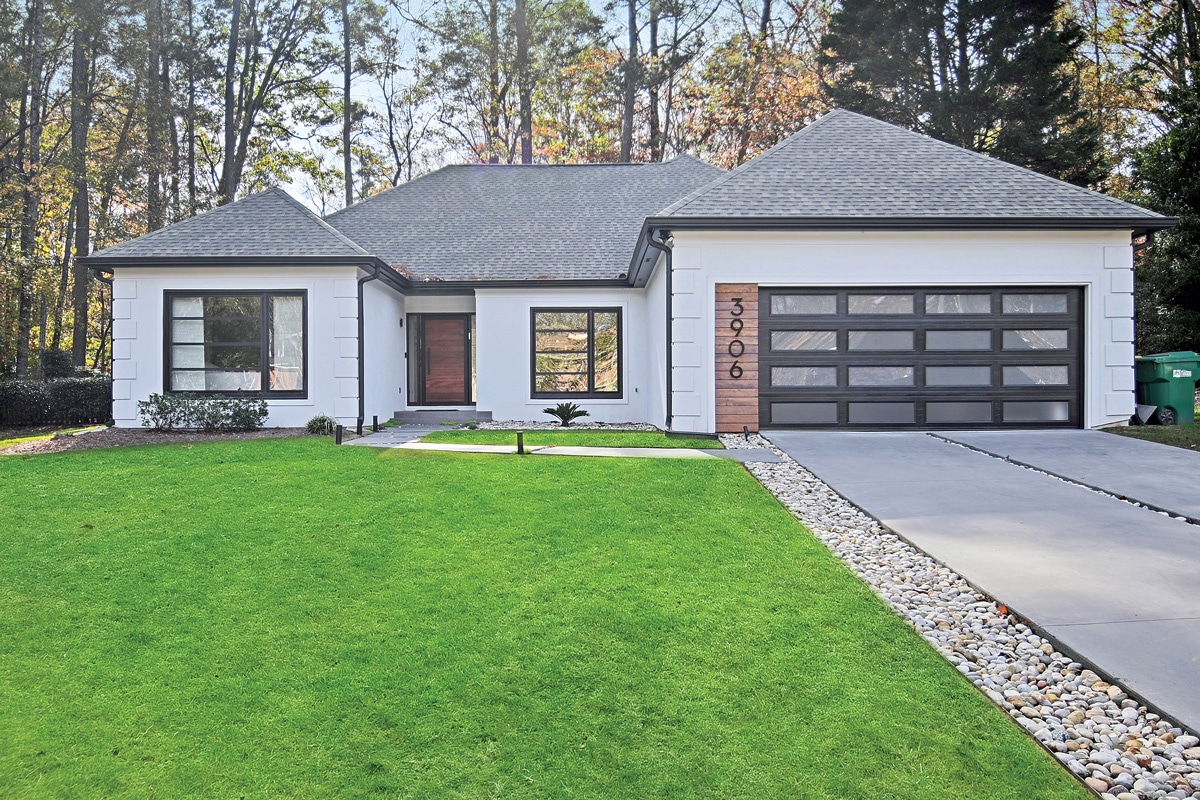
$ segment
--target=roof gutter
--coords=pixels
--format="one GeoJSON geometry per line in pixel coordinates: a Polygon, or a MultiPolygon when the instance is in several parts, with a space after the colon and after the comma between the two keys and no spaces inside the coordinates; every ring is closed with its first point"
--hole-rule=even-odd
{"type": "Polygon", "coordinates": [[[664,382],[665,404],[665,430],[671,431],[673,419],[673,254],[672,246],[673,241],[669,231],[660,229],[657,240],[652,234],[646,241],[649,247],[659,251],[665,255],[665,323],[666,327],[665,346],[665,373],[664,382]]]}
{"type": "Polygon", "coordinates": [[[356,425],[356,433],[361,436],[365,419],[365,353],[364,284],[380,278],[382,269],[379,264],[371,264],[372,273],[357,279],[357,343],[358,413],[356,425]]]}
{"type": "Polygon", "coordinates": [[[644,228],[669,227],[673,229],[748,230],[955,230],[1036,230],[1059,231],[1099,230],[1132,230],[1139,234],[1174,227],[1179,221],[1177,217],[1154,216],[1102,217],[923,217],[834,217],[783,216],[777,217],[648,217],[644,228]]]}

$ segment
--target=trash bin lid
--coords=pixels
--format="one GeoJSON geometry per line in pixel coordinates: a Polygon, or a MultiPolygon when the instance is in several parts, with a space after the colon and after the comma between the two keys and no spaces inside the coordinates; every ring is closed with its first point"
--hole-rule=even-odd
{"type": "Polygon", "coordinates": [[[1192,351],[1178,351],[1136,357],[1141,361],[1165,363],[1186,362],[1196,362],[1200,361],[1200,355],[1192,351]]]}

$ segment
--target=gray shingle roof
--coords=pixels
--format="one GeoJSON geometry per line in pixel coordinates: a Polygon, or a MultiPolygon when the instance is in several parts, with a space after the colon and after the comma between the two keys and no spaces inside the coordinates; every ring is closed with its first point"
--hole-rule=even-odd
{"type": "Polygon", "coordinates": [[[327,222],[389,264],[420,278],[451,280],[612,279],[627,271],[645,218],[672,201],[710,182],[723,171],[686,155],[665,163],[543,166],[470,165],[448,166],[329,216],[327,222]]]}
{"type": "Polygon", "coordinates": [[[280,188],[274,188],[181,221],[143,236],[124,242],[94,253],[91,258],[97,260],[148,259],[369,256],[363,249],[326,223],[280,188]]]}
{"type": "Polygon", "coordinates": [[[1146,209],[871,118],[844,110],[834,110],[751,161],[667,207],[658,216],[738,218],[944,218],[993,220],[1009,218],[1165,219],[1146,209]]]}

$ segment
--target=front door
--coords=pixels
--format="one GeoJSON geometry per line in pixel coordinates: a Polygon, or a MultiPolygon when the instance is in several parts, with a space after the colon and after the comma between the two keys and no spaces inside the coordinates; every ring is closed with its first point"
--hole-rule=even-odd
{"type": "Polygon", "coordinates": [[[415,367],[412,384],[413,390],[410,404],[423,405],[472,405],[470,344],[471,330],[471,315],[424,314],[410,316],[415,347],[410,347],[410,359],[415,367]]]}

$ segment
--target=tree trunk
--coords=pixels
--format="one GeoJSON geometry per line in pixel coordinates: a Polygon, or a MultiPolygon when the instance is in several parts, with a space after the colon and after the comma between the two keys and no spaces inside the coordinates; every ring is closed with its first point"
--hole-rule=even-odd
{"type": "Polygon", "coordinates": [[[349,0],[341,0],[342,29],[343,39],[343,117],[342,140],[345,189],[345,206],[350,207],[354,202],[354,178],[352,170],[351,135],[351,106],[352,60],[349,0]]]}
{"type": "Polygon", "coordinates": [[[65,312],[65,300],[69,284],[71,265],[71,248],[73,236],[74,218],[75,210],[74,205],[69,205],[67,219],[64,233],[62,254],[60,259],[59,286],[55,301],[53,333],[51,337],[50,347],[55,350],[60,349],[65,312]]]}
{"type": "Polygon", "coordinates": [[[163,101],[161,79],[163,42],[162,31],[162,0],[147,0],[147,81],[146,108],[147,152],[146,173],[147,195],[147,230],[152,231],[162,228],[166,222],[165,203],[162,188],[163,115],[162,110],[163,101]]]}
{"type": "Polygon", "coordinates": [[[37,185],[39,179],[42,129],[43,49],[45,7],[42,0],[30,0],[29,9],[30,32],[27,42],[27,83],[29,94],[26,121],[28,133],[27,161],[23,176],[22,211],[19,242],[20,248],[20,264],[18,272],[18,336],[15,363],[17,379],[28,377],[34,299],[33,290],[40,197],[37,185]]]}
{"type": "Polygon", "coordinates": [[[522,164],[531,164],[533,160],[532,121],[532,81],[530,71],[530,36],[528,20],[527,0],[515,0],[514,17],[516,40],[516,55],[515,63],[517,75],[519,106],[519,138],[522,164]]]}
{"type": "Polygon", "coordinates": [[[187,145],[188,199],[188,216],[193,216],[198,212],[197,191],[195,133],[196,105],[196,79],[195,75],[196,47],[194,8],[194,0],[187,0],[187,17],[188,55],[187,76],[188,88],[186,108],[185,133],[187,145]]]}
{"type": "Polygon", "coordinates": [[[72,360],[77,367],[84,367],[86,360],[90,271],[78,261],[90,253],[90,212],[87,167],[87,144],[91,117],[90,74],[91,63],[84,45],[82,3],[77,3],[72,60],[71,95],[71,164],[73,175],[72,209],[75,217],[72,309],[73,313],[72,360]]]}
{"type": "Polygon", "coordinates": [[[485,134],[485,146],[487,150],[487,161],[494,164],[500,161],[497,143],[500,126],[501,105],[500,90],[500,68],[499,61],[501,45],[499,30],[499,5],[497,0],[489,0],[489,10],[488,23],[489,27],[488,58],[489,63],[488,88],[488,116],[485,134]]]}
{"type": "Polygon", "coordinates": [[[661,162],[663,158],[663,144],[660,112],[658,60],[659,47],[658,42],[659,11],[657,0],[649,0],[649,30],[648,75],[649,148],[650,152],[649,161],[654,162],[661,162]]]}
{"type": "Polygon", "coordinates": [[[220,201],[222,205],[232,202],[236,194],[237,187],[235,151],[237,138],[235,124],[236,99],[234,84],[242,5],[242,0],[233,0],[230,33],[224,77],[224,141],[223,164],[220,193],[220,201]]]}
{"type": "Polygon", "coordinates": [[[620,161],[627,164],[631,159],[633,143],[634,116],[638,73],[638,34],[636,6],[637,0],[628,0],[628,52],[625,65],[624,84],[624,99],[622,123],[620,161]]]}

